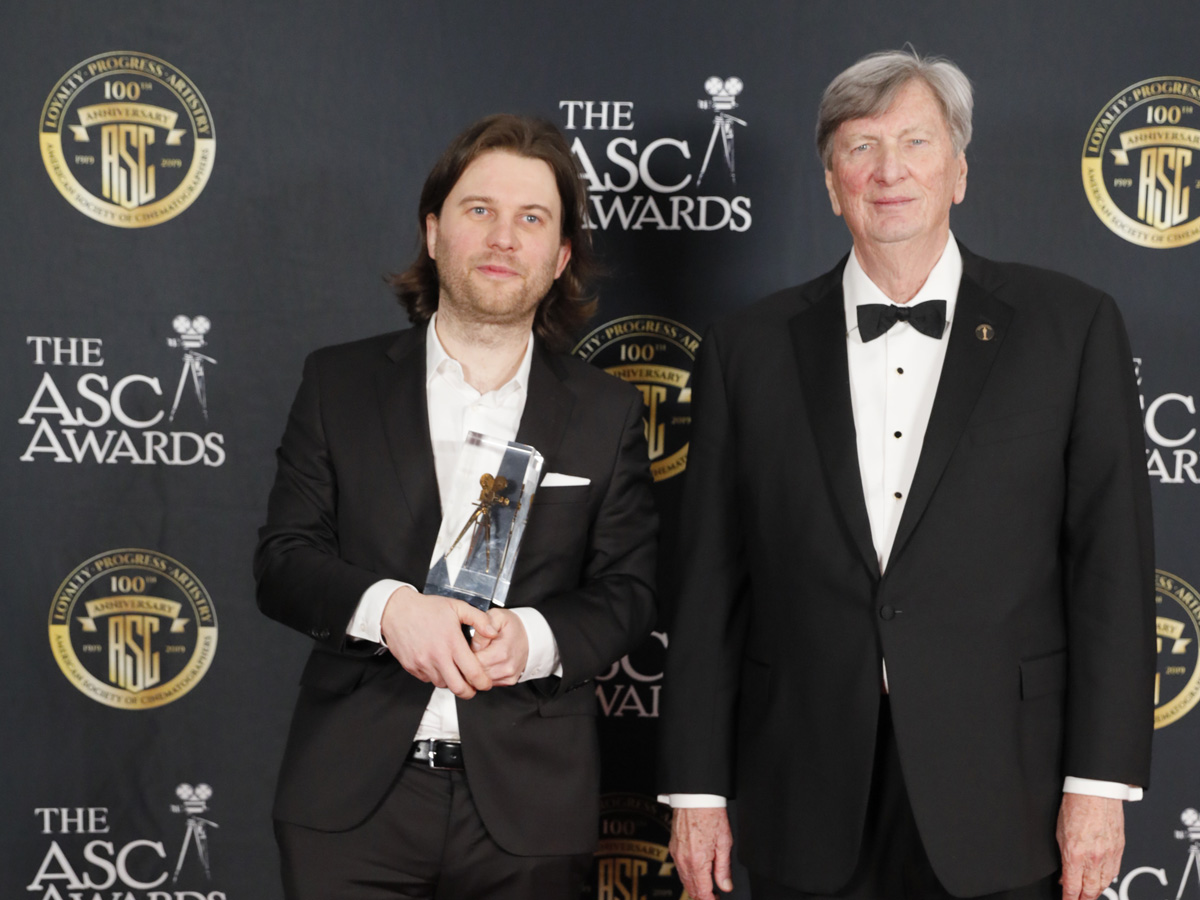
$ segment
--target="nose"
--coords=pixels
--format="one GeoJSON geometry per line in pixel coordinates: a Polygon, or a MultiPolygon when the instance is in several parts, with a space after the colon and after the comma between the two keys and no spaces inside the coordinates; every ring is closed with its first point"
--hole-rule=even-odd
{"type": "Polygon", "coordinates": [[[882,184],[892,184],[902,179],[905,173],[903,164],[897,147],[886,145],[881,146],[874,175],[876,181],[882,184]]]}
{"type": "Polygon", "coordinates": [[[488,234],[488,245],[494,249],[501,250],[513,250],[517,248],[518,244],[517,232],[512,222],[505,217],[497,217],[488,234]]]}

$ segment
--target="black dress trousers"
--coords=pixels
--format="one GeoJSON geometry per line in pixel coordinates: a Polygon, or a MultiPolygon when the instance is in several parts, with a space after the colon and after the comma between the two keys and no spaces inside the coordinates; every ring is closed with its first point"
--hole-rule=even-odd
{"type": "Polygon", "coordinates": [[[468,773],[464,770],[436,770],[412,761],[404,766],[396,783],[377,810],[362,825],[345,832],[324,832],[276,820],[275,829],[281,856],[284,889],[286,900],[392,900],[428,898],[439,900],[550,900],[578,898],[591,862],[591,854],[539,857],[517,856],[504,851],[487,832],[472,799],[468,773]]]}

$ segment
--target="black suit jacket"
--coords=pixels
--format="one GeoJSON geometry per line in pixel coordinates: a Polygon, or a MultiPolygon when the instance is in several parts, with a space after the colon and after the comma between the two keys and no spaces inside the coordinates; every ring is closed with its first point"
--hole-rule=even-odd
{"type": "MultiPolygon", "coordinates": [[[[386,577],[424,585],[441,518],[426,402],[425,326],[315,352],[309,357],[278,453],[278,470],[255,560],[259,606],[266,614],[313,637],[317,643],[305,668],[280,776],[273,815],[280,820],[329,831],[349,830],[366,819],[396,780],[432,691],[372,644],[345,640],[346,628],[365,588],[386,577]]],[[[640,643],[654,623],[655,520],[639,394],[634,388],[576,359],[549,354],[539,345],[534,353],[526,404],[516,440],[535,446],[545,456],[545,471],[590,478],[590,485],[541,488],[535,496],[509,596],[509,606],[534,606],[544,615],[559,645],[563,675],[494,689],[457,703],[465,758],[476,805],[493,838],[506,850],[524,856],[587,852],[596,842],[599,771],[592,678],[640,643]]]]}
{"type": "Polygon", "coordinates": [[[880,576],[861,484],[850,396],[841,277],[844,264],[802,287],[785,290],[712,328],[696,364],[695,413],[682,521],[682,584],[667,662],[662,756],[663,790],[737,797],[740,856],[752,870],[806,891],[828,893],[844,885],[855,867],[866,814],[881,692],[880,656],[887,660],[892,718],[915,818],[935,872],[952,894],[971,896],[1035,882],[1059,865],[1054,830],[1063,774],[1144,785],[1148,784],[1154,655],[1153,540],[1141,421],[1126,334],[1112,299],[1056,272],[984,260],[963,249],[964,271],[944,365],[919,461],[885,575],[880,576]],[[985,323],[995,334],[985,342],[975,332],[985,323]]]}

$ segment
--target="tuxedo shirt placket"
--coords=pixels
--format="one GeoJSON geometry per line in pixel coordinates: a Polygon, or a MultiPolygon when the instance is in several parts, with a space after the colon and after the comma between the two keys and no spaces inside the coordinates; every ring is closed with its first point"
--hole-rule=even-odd
{"type": "Polygon", "coordinates": [[[941,340],[923,335],[907,322],[898,322],[874,341],[864,342],[858,333],[857,306],[875,303],[894,305],[864,272],[852,252],[843,273],[843,291],[847,328],[847,355],[859,466],[872,537],[881,574],[885,571],[921,451],[945,357],[962,273],[961,255],[952,235],[936,265],[908,307],[932,299],[946,300],[946,324],[941,340]]]}

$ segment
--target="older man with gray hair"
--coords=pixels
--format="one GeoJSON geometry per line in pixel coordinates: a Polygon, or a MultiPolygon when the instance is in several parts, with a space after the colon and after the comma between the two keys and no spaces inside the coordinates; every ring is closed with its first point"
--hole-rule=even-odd
{"type": "Polygon", "coordinates": [[[971,84],[954,63],[905,51],[869,55],[833,79],[820,103],[817,142],[833,212],[845,219],[854,248],[831,272],[779,293],[712,326],[696,363],[693,431],[682,521],[679,597],[667,665],[661,783],[675,809],[672,851],[688,891],[698,900],[732,889],[726,798],[737,799],[740,857],[749,870],[753,898],[1096,898],[1120,869],[1124,800],[1138,800],[1149,775],[1154,660],[1153,536],[1140,413],[1125,329],[1112,298],[1062,274],[976,257],[950,234],[950,209],[965,198],[972,104],[971,84]]]}

